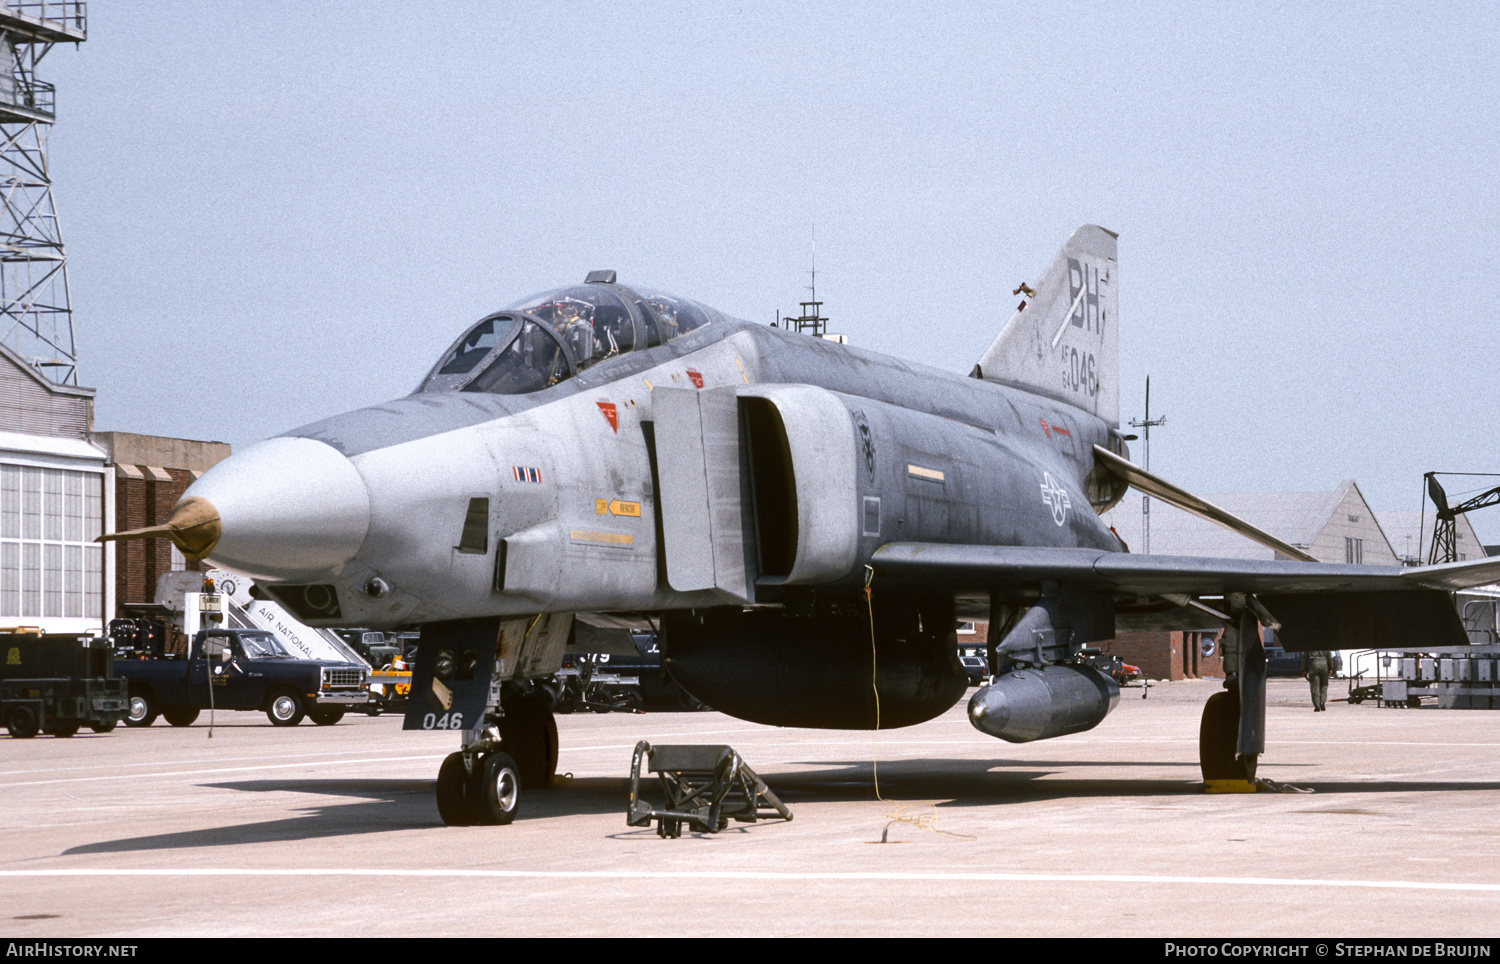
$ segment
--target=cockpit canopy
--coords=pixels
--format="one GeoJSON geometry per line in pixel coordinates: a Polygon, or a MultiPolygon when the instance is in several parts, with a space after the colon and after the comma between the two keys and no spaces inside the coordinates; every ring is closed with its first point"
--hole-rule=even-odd
{"type": "MultiPolygon", "coordinates": [[[[607,281],[592,281],[530,297],[479,321],[457,341],[425,379],[419,391],[471,391],[504,394],[523,394],[543,390],[597,363],[621,354],[662,345],[723,317],[717,311],[695,302],[642,288],[630,288],[607,281]]],[[[595,274],[612,278],[613,271],[595,274]]]]}

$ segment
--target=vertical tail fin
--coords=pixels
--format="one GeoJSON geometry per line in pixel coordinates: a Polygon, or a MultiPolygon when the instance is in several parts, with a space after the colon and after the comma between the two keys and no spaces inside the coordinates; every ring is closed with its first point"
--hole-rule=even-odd
{"type": "Polygon", "coordinates": [[[1117,297],[1117,235],[1095,225],[1078,227],[1053,260],[1037,284],[1018,293],[1024,301],[980,360],[978,374],[984,379],[1018,387],[1064,401],[1094,415],[1113,426],[1119,425],[1117,297]]]}

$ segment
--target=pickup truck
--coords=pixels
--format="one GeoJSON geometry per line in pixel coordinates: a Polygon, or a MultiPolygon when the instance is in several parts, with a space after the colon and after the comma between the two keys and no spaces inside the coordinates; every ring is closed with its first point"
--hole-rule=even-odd
{"type": "Polygon", "coordinates": [[[186,656],[160,653],[131,654],[116,651],[115,675],[128,681],[129,705],[126,726],[150,726],[159,715],[175,726],[192,725],[203,708],[264,711],[274,726],[294,726],[307,717],[320,726],[337,723],[348,708],[363,708],[369,699],[369,668],[361,664],[295,657],[270,631],[218,628],[200,631],[191,639],[186,656]]]}

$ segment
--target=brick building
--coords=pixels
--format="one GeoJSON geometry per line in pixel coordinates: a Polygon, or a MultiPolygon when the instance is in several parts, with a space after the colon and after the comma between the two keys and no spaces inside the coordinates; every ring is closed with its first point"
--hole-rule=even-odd
{"type": "MultiPolygon", "coordinates": [[[[94,433],[93,441],[107,452],[113,468],[115,518],[113,531],[122,531],[165,523],[184,492],[203,472],[231,454],[227,443],[159,437],[121,432],[94,433]]],[[[203,564],[188,564],[180,551],[166,538],[110,543],[107,548],[113,554],[114,587],[117,615],[124,615],[126,607],[153,603],[158,578],[165,572],[187,569],[204,570],[203,564]]]]}

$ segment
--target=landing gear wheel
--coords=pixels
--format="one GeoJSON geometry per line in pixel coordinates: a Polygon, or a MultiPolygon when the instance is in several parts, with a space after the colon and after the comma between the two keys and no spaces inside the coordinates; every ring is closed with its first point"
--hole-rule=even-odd
{"type": "Polygon", "coordinates": [[[193,707],[173,707],[162,710],[162,717],[173,727],[186,727],[194,724],[200,713],[199,708],[193,707]]]}
{"type": "Polygon", "coordinates": [[[154,700],[146,694],[132,694],[129,700],[127,716],[124,722],[129,727],[146,727],[152,725],[159,714],[159,710],[154,700]]]}
{"type": "Polygon", "coordinates": [[[528,695],[507,702],[504,706],[505,713],[499,724],[503,749],[516,766],[523,786],[530,788],[546,787],[557,772],[559,740],[555,716],[546,707],[544,699],[528,695]]]}
{"type": "Polygon", "coordinates": [[[449,826],[471,826],[476,820],[471,808],[467,792],[468,774],[465,767],[462,753],[452,753],[444,759],[437,778],[436,797],[439,813],[444,823],[449,826]]]}
{"type": "Polygon", "coordinates": [[[309,710],[307,715],[317,726],[329,726],[338,723],[344,715],[346,709],[340,705],[309,710]]]}
{"type": "Polygon", "coordinates": [[[543,702],[545,708],[556,713],[563,698],[561,687],[553,683],[538,682],[535,687],[536,696],[543,702]]]}
{"type": "Polygon", "coordinates": [[[1254,757],[1244,760],[1236,758],[1240,709],[1238,693],[1231,690],[1216,693],[1209,697],[1205,705],[1200,725],[1200,765],[1204,781],[1211,789],[1221,781],[1253,782],[1255,763],[1254,757]]]}
{"type": "Polygon", "coordinates": [[[92,731],[99,734],[109,733],[115,729],[117,725],[117,721],[111,720],[102,722],[94,722],[89,724],[92,731]]]}
{"type": "Polygon", "coordinates": [[[39,723],[35,709],[27,705],[17,705],[12,708],[6,717],[6,727],[11,737],[19,739],[26,739],[35,737],[38,731],[39,723]]]}
{"type": "Polygon", "coordinates": [[[506,752],[493,752],[484,756],[470,785],[471,794],[468,806],[477,823],[485,825],[508,825],[514,820],[518,809],[521,781],[516,762],[506,752]]]}
{"type": "Polygon", "coordinates": [[[305,715],[305,710],[300,696],[291,692],[283,692],[273,695],[266,711],[271,723],[276,726],[294,726],[301,722],[305,715]]]}

